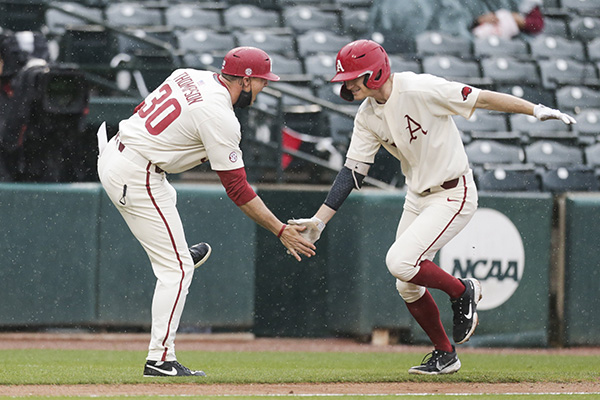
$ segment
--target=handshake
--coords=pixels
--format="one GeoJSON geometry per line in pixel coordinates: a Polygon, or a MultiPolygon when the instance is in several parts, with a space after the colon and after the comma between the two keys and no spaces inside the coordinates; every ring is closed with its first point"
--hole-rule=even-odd
{"type": "Polygon", "coordinates": [[[290,225],[306,226],[305,231],[299,232],[302,237],[314,244],[320,237],[321,233],[324,229],[326,225],[323,221],[318,218],[313,216],[312,218],[295,219],[291,219],[286,222],[290,225]]]}

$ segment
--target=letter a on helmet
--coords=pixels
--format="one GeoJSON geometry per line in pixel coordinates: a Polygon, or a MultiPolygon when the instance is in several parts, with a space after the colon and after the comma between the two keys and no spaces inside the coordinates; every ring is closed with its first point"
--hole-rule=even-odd
{"type": "MultiPolygon", "coordinates": [[[[352,80],[362,76],[366,76],[365,86],[371,89],[378,89],[386,82],[390,75],[390,64],[388,55],[381,45],[371,40],[357,40],[346,45],[338,52],[336,60],[336,74],[331,81],[334,82],[343,82],[352,80]]],[[[346,97],[349,94],[353,97],[350,93],[343,94],[345,86],[343,86],[341,95],[345,100],[353,100],[346,97]]]]}

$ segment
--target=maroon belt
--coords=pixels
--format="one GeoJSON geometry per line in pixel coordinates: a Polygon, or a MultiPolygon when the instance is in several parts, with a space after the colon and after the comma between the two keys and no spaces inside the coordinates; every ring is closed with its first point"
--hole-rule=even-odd
{"type": "MultiPolygon", "coordinates": [[[[126,146],[120,141],[118,143],[118,149],[121,153],[125,150],[126,146]]],[[[163,173],[164,171],[159,167],[155,165],[154,165],[156,174],[157,173],[163,173]]]]}
{"type": "MultiPolygon", "coordinates": [[[[457,178],[447,181],[440,185],[445,190],[454,188],[458,185],[460,178],[457,178]]],[[[431,193],[431,189],[427,189],[422,193],[431,193]]]]}

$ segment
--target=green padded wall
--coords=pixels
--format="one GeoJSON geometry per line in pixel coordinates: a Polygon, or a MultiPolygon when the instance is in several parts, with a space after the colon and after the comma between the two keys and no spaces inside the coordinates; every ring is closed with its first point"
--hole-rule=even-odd
{"type": "Polygon", "coordinates": [[[59,325],[93,322],[95,318],[96,281],[98,249],[96,222],[99,205],[99,187],[94,184],[0,184],[0,223],[3,239],[0,243],[1,264],[0,269],[0,290],[3,299],[0,303],[0,321],[3,326],[20,325],[32,326],[47,324],[59,325]]]}
{"type": "MultiPolygon", "coordinates": [[[[317,255],[298,262],[291,256],[286,254],[286,249],[272,233],[262,228],[258,228],[256,237],[257,241],[256,260],[256,302],[254,328],[254,334],[261,336],[284,336],[291,337],[314,336],[326,336],[329,332],[327,324],[327,243],[326,238],[317,242],[317,255]]],[[[323,190],[311,191],[303,191],[276,189],[261,189],[258,193],[266,204],[283,223],[290,218],[300,218],[312,216],[325,197],[327,193],[323,190]]]]}
{"type": "Polygon", "coordinates": [[[600,194],[568,194],[566,200],[566,224],[565,281],[565,344],[572,346],[600,346],[600,248],[598,239],[600,235],[600,194]]]}
{"type": "MultiPolygon", "coordinates": [[[[189,245],[202,241],[210,243],[213,249],[210,259],[195,272],[181,323],[182,326],[208,327],[248,327],[252,325],[254,305],[254,250],[255,224],[240,211],[226,195],[221,185],[190,185],[176,184],[178,195],[177,202],[189,245]]],[[[149,325],[151,302],[155,281],[149,260],[143,249],[131,233],[120,215],[107,196],[103,193],[100,217],[100,250],[98,320],[102,323],[122,325],[149,325]]]]}
{"type": "Polygon", "coordinates": [[[360,192],[353,192],[327,227],[327,236],[329,249],[328,276],[328,306],[329,328],[335,333],[358,335],[368,335],[376,328],[400,330],[409,330],[411,318],[395,286],[396,280],[389,272],[385,263],[387,251],[394,241],[397,227],[404,202],[404,194],[400,192],[371,191],[364,189],[360,192]]]}

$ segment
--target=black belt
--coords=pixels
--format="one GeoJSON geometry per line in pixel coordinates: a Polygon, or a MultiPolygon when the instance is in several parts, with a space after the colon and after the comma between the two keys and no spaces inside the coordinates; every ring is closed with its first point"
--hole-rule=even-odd
{"type": "MultiPolygon", "coordinates": [[[[460,178],[457,178],[447,181],[440,185],[445,190],[454,188],[458,185],[460,178]]],[[[424,193],[431,193],[431,189],[427,189],[422,192],[424,193]]]]}

